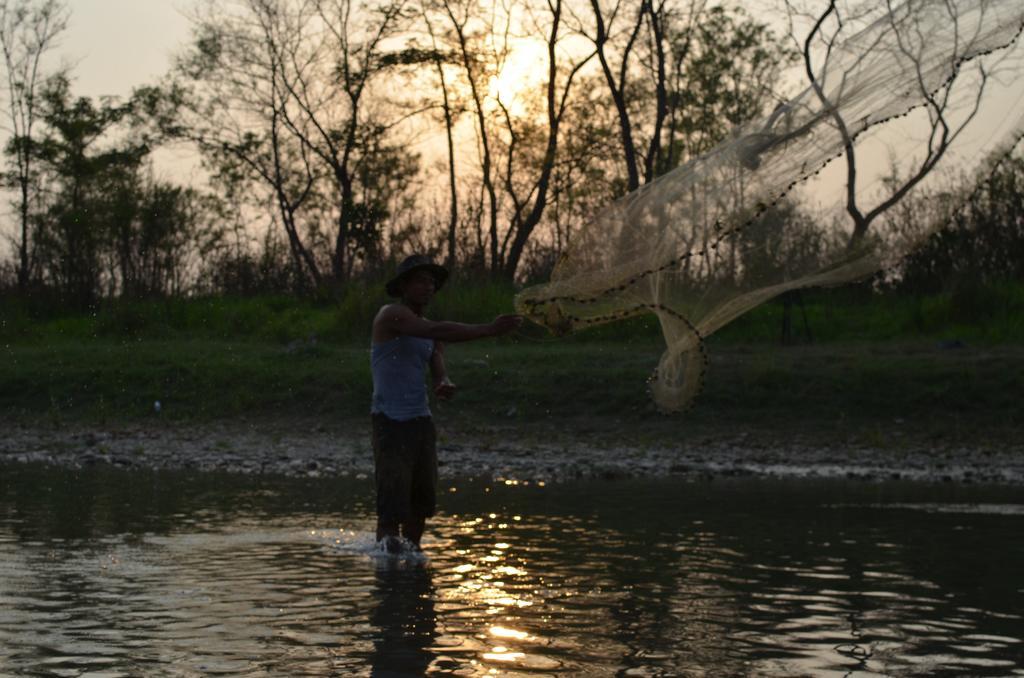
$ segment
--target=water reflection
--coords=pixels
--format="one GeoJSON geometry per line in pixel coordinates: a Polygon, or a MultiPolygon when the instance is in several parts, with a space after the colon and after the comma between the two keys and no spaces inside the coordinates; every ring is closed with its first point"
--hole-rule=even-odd
{"type": "Polygon", "coordinates": [[[404,565],[385,563],[377,568],[374,595],[376,605],[370,615],[370,622],[377,630],[371,662],[373,676],[423,675],[433,663],[436,655],[432,650],[437,634],[434,600],[436,594],[430,569],[420,564],[404,565]]]}
{"type": "Polygon", "coordinates": [[[1024,591],[1017,574],[1024,569],[1023,500],[1015,489],[750,482],[679,484],[668,482],[581,483],[544,488],[459,481],[426,544],[430,560],[374,558],[370,489],[357,483],[115,473],[98,470],[77,474],[27,467],[0,468],[0,675],[77,675],[91,671],[111,675],[424,675],[853,675],[1024,675],[1024,591]]]}

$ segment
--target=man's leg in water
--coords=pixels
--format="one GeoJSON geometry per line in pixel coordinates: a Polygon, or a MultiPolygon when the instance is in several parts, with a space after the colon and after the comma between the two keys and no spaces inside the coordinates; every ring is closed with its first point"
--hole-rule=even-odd
{"type": "Polygon", "coordinates": [[[385,550],[392,551],[399,549],[398,537],[400,530],[400,522],[409,515],[409,497],[411,485],[411,467],[405,459],[407,453],[402,424],[388,419],[382,415],[373,415],[373,444],[375,467],[375,480],[377,496],[377,520],[376,537],[378,542],[384,540],[385,550]]]}
{"type": "Polygon", "coordinates": [[[388,536],[392,536],[397,537],[399,534],[399,525],[397,522],[387,521],[379,517],[378,516],[376,532],[376,539],[379,541],[388,536]]]}
{"type": "Polygon", "coordinates": [[[419,548],[422,536],[425,530],[426,517],[414,514],[402,524],[402,535],[419,548]]]}
{"type": "Polygon", "coordinates": [[[382,415],[373,415],[373,437],[377,494],[377,541],[384,540],[384,547],[390,551],[399,549],[400,545],[397,540],[399,533],[418,547],[424,531],[426,518],[434,514],[436,503],[437,470],[436,431],[429,417],[400,422],[390,420],[382,415]]]}
{"type": "Polygon", "coordinates": [[[385,541],[384,546],[386,550],[391,551],[399,548],[398,539],[400,531],[400,523],[392,519],[378,516],[376,530],[376,538],[377,542],[385,541]]]}
{"type": "Polygon", "coordinates": [[[410,516],[402,522],[402,535],[419,548],[425,528],[426,519],[434,515],[436,508],[436,497],[438,478],[436,443],[436,430],[430,417],[417,420],[416,454],[414,463],[410,502],[411,510],[410,516]]]}

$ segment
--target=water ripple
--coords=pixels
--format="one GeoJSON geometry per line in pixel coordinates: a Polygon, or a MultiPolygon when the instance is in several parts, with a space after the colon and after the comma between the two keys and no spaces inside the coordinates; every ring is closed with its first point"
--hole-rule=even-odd
{"type": "Polygon", "coordinates": [[[197,480],[160,479],[158,495],[132,494],[140,504],[129,530],[116,515],[99,512],[129,479],[120,477],[89,485],[97,495],[74,495],[76,513],[0,482],[0,671],[5,675],[419,675],[432,672],[461,675],[839,675],[1023,675],[1022,592],[1014,574],[1024,567],[1018,518],[1002,497],[932,501],[913,485],[885,503],[869,487],[835,502],[836,489],[736,483],[690,484],[685,498],[671,484],[584,484],[547,489],[514,487],[487,493],[469,481],[447,500],[448,513],[437,516],[423,554],[385,557],[376,549],[367,512],[356,485],[317,488],[282,486],[193,488],[197,480]],[[906,510],[910,506],[983,507],[987,510],[906,510]],[[289,498],[304,497],[301,510],[289,506],[289,498]]]}

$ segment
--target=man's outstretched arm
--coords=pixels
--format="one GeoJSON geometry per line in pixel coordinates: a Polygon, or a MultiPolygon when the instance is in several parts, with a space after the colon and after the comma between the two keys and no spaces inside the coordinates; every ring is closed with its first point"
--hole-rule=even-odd
{"type": "Polygon", "coordinates": [[[468,341],[507,334],[518,327],[522,322],[521,316],[513,315],[501,315],[490,323],[480,324],[470,324],[445,321],[431,321],[418,316],[409,308],[400,304],[392,304],[382,308],[374,322],[374,332],[376,340],[385,340],[401,335],[406,335],[432,339],[451,343],[468,341]]]}

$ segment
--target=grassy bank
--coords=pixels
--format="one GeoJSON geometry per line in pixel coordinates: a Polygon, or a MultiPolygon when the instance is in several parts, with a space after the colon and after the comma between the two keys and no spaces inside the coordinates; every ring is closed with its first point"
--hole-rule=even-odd
{"type": "MultiPolygon", "coordinates": [[[[439,405],[438,415],[465,426],[509,426],[670,439],[675,436],[758,430],[779,437],[805,434],[885,439],[906,430],[918,437],[1011,439],[1019,435],[1020,396],[1024,393],[1024,288],[1009,286],[973,303],[952,294],[921,299],[863,294],[863,290],[815,291],[793,310],[794,332],[803,336],[805,314],[814,341],[785,347],[779,345],[782,304],[770,302],[709,339],[711,363],[705,389],[694,410],[683,416],[665,417],[654,412],[644,385],[663,348],[655,323],[646,318],[610,326],[566,339],[553,339],[535,328],[508,339],[455,346],[449,350],[450,371],[461,388],[457,403],[439,405]]],[[[276,297],[249,299],[201,299],[111,304],[91,313],[59,313],[21,303],[4,304],[0,324],[0,419],[41,423],[199,422],[226,419],[364,423],[371,386],[368,364],[368,325],[383,298],[372,289],[356,290],[339,302],[319,303],[276,297]]],[[[481,322],[509,309],[513,290],[491,285],[457,285],[439,295],[432,315],[481,322]]]]}
{"type": "MultiPolygon", "coordinates": [[[[316,337],[333,343],[348,342],[368,337],[368,328],[378,309],[390,300],[383,293],[383,285],[366,285],[353,283],[341,298],[329,300],[302,299],[283,295],[273,295],[245,298],[220,297],[180,298],[144,301],[117,300],[103,303],[89,312],[66,311],[48,304],[16,299],[0,300],[0,339],[14,342],[71,339],[115,338],[180,339],[230,339],[284,343],[316,337]]],[[[514,290],[509,286],[494,284],[466,284],[453,286],[437,296],[430,309],[433,317],[453,317],[469,322],[481,322],[511,311],[514,290]]]]}
{"type": "MultiPolygon", "coordinates": [[[[388,301],[380,285],[352,284],[340,299],[315,301],[282,296],[231,298],[226,297],[106,302],[90,312],[69,312],[37,302],[0,298],[0,341],[15,343],[59,343],[63,340],[209,339],[285,343],[313,338],[339,344],[365,341],[370,323],[379,306],[388,301]]],[[[955,338],[971,342],[1024,344],[1024,284],[1007,284],[988,288],[969,289],[928,296],[874,293],[861,286],[804,291],[801,303],[792,307],[793,332],[802,339],[809,333],[814,342],[882,341],[955,338]]],[[[515,291],[511,286],[492,283],[456,282],[438,294],[430,308],[430,316],[480,323],[512,310],[515,291]]],[[[785,305],[778,298],[757,308],[720,330],[712,340],[727,343],[778,343],[785,305]]],[[[659,335],[658,323],[649,317],[600,327],[562,341],[591,341],[656,340],[659,335]]],[[[544,338],[543,330],[526,331],[527,339],[544,338]]]]}
{"type": "MultiPolygon", "coordinates": [[[[654,341],[551,343],[480,343],[452,347],[449,358],[450,372],[461,390],[456,402],[437,405],[434,412],[445,421],[469,426],[519,427],[655,439],[747,431],[767,432],[776,437],[798,435],[855,437],[879,443],[905,429],[916,437],[1010,439],[1019,435],[1020,394],[1024,393],[1024,348],[1012,346],[942,348],[931,342],[877,344],[864,342],[792,347],[732,344],[713,347],[706,388],[695,408],[685,415],[666,417],[653,411],[644,383],[662,348],[654,341]]],[[[283,346],[262,342],[198,340],[168,340],[67,342],[56,345],[6,345],[0,373],[0,409],[6,418],[38,424],[198,423],[228,418],[256,422],[290,420],[337,425],[364,423],[371,388],[366,347],[320,343],[283,346]]]]}

